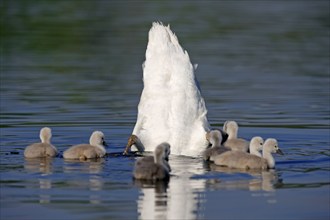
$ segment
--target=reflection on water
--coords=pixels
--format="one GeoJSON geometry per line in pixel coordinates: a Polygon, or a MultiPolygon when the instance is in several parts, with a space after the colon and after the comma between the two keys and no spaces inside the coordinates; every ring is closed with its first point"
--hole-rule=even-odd
{"type": "MultiPolygon", "coordinates": [[[[102,158],[83,161],[71,160],[65,160],[63,166],[63,173],[70,174],[70,175],[66,181],[65,184],[73,188],[78,189],[89,189],[89,202],[92,204],[100,204],[102,201],[101,196],[96,192],[102,191],[104,186],[104,182],[103,178],[99,174],[103,171],[104,159],[102,158]],[[80,175],[85,174],[83,179],[76,179],[71,176],[76,174],[80,175]]],[[[53,175],[53,158],[26,158],[24,165],[25,170],[31,173],[41,173],[40,177],[38,178],[36,183],[40,189],[39,194],[39,203],[52,203],[52,196],[51,189],[53,188],[53,184],[52,180],[49,176],[53,175]]]]}
{"type": "Polygon", "coordinates": [[[62,219],[136,219],[138,215],[153,218],[196,218],[215,219],[220,215],[227,219],[232,218],[241,219],[248,216],[252,219],[279,218],[290,218],[329,219],[329,144],[329,5],[328,1],[214,1],[207,1],[54,1],[50,1],[2,0],[0,20],[4,27],[0,33],[2,47],[0,82],[0,157],[1,186],[0,219],[36,219],[40,218],[39,212],[54,213],[62,219]],[[84,141],[93,130],[99,129],[110,135],[111,152],[121,152],[132,130],[136,120],[138,100],[143,87],[141,64],[144,60],[149,28],[156,19],[170,24],[194,63],[200,64],[196,72],[208,110],[208,118],[212,127],[221,127],[225,120],[237,120],[241,126],[240,133],[245,139],[257,135],[277,138],[287,154],[278,160],[276,171],[253,174],[241,172],[233,173],[206,167],[197,159],[171,157],[172,175],[168,186],[144,184],[134,187],[132,180],[133,158],[111,157],[98,161],[65,161],[61,158],[33,160],[25,160],[23,154],[26,144],[35,141],[35,131],[44,126],[53,127],[54,145],[62,152],[68,145],[84,141]],[[317,206],[310,206],[310,201],[318,201],[317,206]],[[251,209],[259,210],[254,217],[251,213],[251,209]],[[240,212],[232,208],[241,206],[240,212]]]}
{"type": "Polygon", "coordinates": [[[251,196],[261,196],[267,198],[267,203],[277,203],[276,196],[276,186],[281,184],[283,180],[279,178],[278,174],[275,169],[271,169],[266,171],[262,170],[249,170],[233,169],[225,167],[218,166],[212,163],[210,165],[210,170],[227,174],[233,174],[237,173],[242,174],[248,174],[249,176],[248,178],[244,178],[231,180],[221,179],[211,179],[207,181],[207,186],[214,190],[247,190],[251,191],[251,196]]]}
{"type": "Polygon", "coordinates": [[[82,173],[97,174],[102,172],[103,167],[105,160],[104,158],[94,158],[96,159],[80,160],[72,160],[64,159],[64,163],[63,172],[66,173],[82,173]]]}
{"type": "Polygon", "coordinates": [[[205,173],[202,161],[199,159],[171,155],[169,162],[172,170],[169,182],[160,181],[155,184],[148,183],[139,181],[135,181],[135,184],[140,187],[140,195],[137,202],[138,206],[139,217],[142,219],[196,219],[196,214],[201,207],[203,202],[198,193],[205,189],[205,179],[190,179],[194,175],[200,175],[205,173]]]}
{"type": "Polygon", "coordinates": [[[45,175],[50,174],[53,172],[52,168],[53,170],[52,164],[54,159],[49,157],[45,157],[47,158],[25,158],[24,168],[29,172],[35,173],[34,172],[38,173],[39,172],[45,175]]]}
{"type": "Polygon", "coordinates": [[[41,173],[41,177],[39,178],[38,179],[39,189],[40,187],[39,196],[39,203],[44,204],[50,203],[51,201],[51,196],[49,193],[52,188],[52,183],[51,179],[47,178],[47,176],[53,173],[53,168],[52,164],[54,159],[52,158],[47,157],[45,158],[25,158],[25,162],[24,167],[28,172],[35,173],[41,173]]]}
{"type": "Polygon", "coordinates": [[[252,179],[246,180],[241,180],[217,181],[209,181],[213,188],[214,187],[222,189],[246,189],[252,191],[275,191],[276,185],[282,181],[278,176],[276,170],[272,169],[266,171],[262,170],[251,170],[233,169],[231,168],[218,166],[212,163],[209,165],[211,171],[222,172],[222,173],[233,174],[238,173],[251,175],[252,179]],[[212,184],[215,183],[215,185],[212,184]]]}
{"type": "Polygon", "coordinates": [[[85,188],[89,190],[89,202],[92,204],[102,204],[102,199],[99,193],[96,192],[102,191],[104,186],[104,182],[103,178],[99,175],[103,170],[103,166],[105,161],[104,158],[97,158],[95,159],[89,159],[84,161],[76,160],[65,160],[63,170],[64,173],[71,174],[88,174],[85,179],[81,180],[73,179],[67,181],[67,184],[81,188],[85,188]]]}
{"type": "Polygon", "coordinates": [[[172,169],[172,175],[169,182],[159,181],[155,183],[143,181],[134,181],[134,184],[140,188],[140,194],[137,200],[138,211],[140,219],[194,219],[199,218],[205,207],[206,198],[205,191],[217,191],[221,190],[228,191],[245,190],[250,191],[252,197],[265,197],[267,203],[272,204],[277,203],[276,194],[276,188],[282,181],[275,170],[269,170],[265,171],[257,170],[240,170],[217,166],[212,163],[205,163],[200,159],[176,156],[171,156],[169,161],[172,169]],[[209,178],[208,170],[216,176],[209,178]],[[240,174],[239,178],[235,177],[240,174]]]}

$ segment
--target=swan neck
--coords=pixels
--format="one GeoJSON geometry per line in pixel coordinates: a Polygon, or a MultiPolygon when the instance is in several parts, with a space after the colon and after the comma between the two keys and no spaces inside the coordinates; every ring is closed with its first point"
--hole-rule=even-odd
{"type": "Polygon", "coordinates": [[[41,136],[40,138],[42,143],[50,144],[50,138],[49,137],[41,136]]]}
{"type": "Polygon", "coordinates": [[[257,150],[253,149],[250,148],[250,154],[255,155],[261,157],[262,157],[261,153],[257,150]]]}
{"type": "Polygon", "coordinates": [[[140,152],[144,152],[145,148],[141,141],[139,140],[137,140],[134,144],[138,150],[140,152]]]}
{"type": "Polygon", "coordinates": [[[272,169],[273,168],[275,167],[275,161],[271,153],[267,151],[263,151],[263,158],[265,158],[267,162],[268,166],[268,168],[272,169]]]}
{"type": "Polygon", "coordinates": [[[212,148],[216,147],[220,147],[221,143],[220,145],[220,142],[211,141],[212,147],[212,148]]]}
{"type": "Polygon", "coordinates": [[[101,150],[101,151],[105,153],[106,151],[104,146],[102,145],[94,145],[101,150]]]}
{"type": "Polygon", "coordinates": [[[236,139],[237,137],[237,132],[233,132],[233,131],[228,134],[228,139],[236,139]]]}

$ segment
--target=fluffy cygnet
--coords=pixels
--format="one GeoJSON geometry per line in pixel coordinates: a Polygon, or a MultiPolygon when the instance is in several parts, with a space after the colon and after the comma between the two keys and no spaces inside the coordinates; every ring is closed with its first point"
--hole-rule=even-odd
{"type": "Polygon", "coordinates": [[[107,145],[104,139],[104,134],[100,131],[94,131],[91,136],[89,142],[91,144],[83,144],[75,145],[64,151],[63,156],[66,159],[78,159],[83,160],[95,158],[99,158],[104,157],[106,153],[105,146],[108,146],[107,145]]]}
{"type": "Polygon", "coordinates": [[[125,155],[127,155],[129,151],[130,151],[132,146],[134,145],[137,151],[141,152],[140,153],[144,152],[145,149],[144,146],[140,140],[136,135],[131,135],[128,140],[127,146],[126,147],[123,153],[125,155]]]}
{"type": "Polygon", "coordinates": [[[45,127],[40,130],[40,135],[41,143],[35,143],[30,145],[25,148],[24,155],[27,158],[31,158],[50,157],[55,157],[58,153],[58,152],[55,146],[53,146],[50,142],[50,140],[52,136],[51,129],[47,127],[45,127]]]}
{"type": "MultiPolygon", "coordinates": [[[[279,149],[278,144],[276,140],[271,138],[266,140],[263,146],[263,157],[258,156],[239,151],[229,151],[219,155],[215,157],[214,162],[216,165],[225,166],[230,168],[247,169],[263,169],[261,170],[271,169],[275,167],[275,161],[271,153],[277,153],[283,155],[283,152],[279,149]]],[[[256,141],[257,145],[253,145],[250,147],[257,149],[259,144],[256,141]]]]}
{"type": "Polygon", "coordinates": [[[213,161],[215,156],[230,150],[230,149],[225,147],[221,144],[224,142],[222,141],[227,139],[228,135],[224,132],[220,130],[210,130],[212,131],[208,132],[207,131],[206,138],[209,142],[211,145],[211,147],[205,150],[203,155],[203,159],[206,161],[209,161],[207,160],[213,161]]]}
{"type": "Polygon", "coordinates": [[[255,155],[261,157],[262,157],[261,153],[260,152],[262,151],[264,142],[263,138],[259,136],[255,136],[257,137],[254,137],[250,140],[249,149],[250,154],[255,155]]]}
{"type": "Polygon", "coordinates": [[[240,151],[247,152],[249,148],[249,142],[244,139],[240,138],[237,137],[238,133],[238,124],[234,121],[227,121],[224,123],[223,130],[228,134],[228,138],[227,140],[224,144],[225,147],[229,148],[234,151],[240,151]]]}
{"type": "Polygon", "coordinates": [[[157,146],[154,152],[154,156],[143,157],[136,160],[133,175],[135,179],[152,180],[158,180],[169,179],[169,173],[171,169],[167,161],[168,160],[168,156],[170,153],[170,145],[165,142],[157,146]]]}

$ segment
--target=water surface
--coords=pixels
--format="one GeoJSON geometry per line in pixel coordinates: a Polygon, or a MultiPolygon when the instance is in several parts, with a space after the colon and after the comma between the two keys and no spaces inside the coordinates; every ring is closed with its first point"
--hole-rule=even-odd
{"type": "Polygon", "coordinates": [[[50,2],[2,1],[1,7],[1,120],[0,167],[1,219],[225,219],[330,219],[330,189],[330,143],[329,8],[329,1],[233,1],[207,1],[202,3],[195,1],[144,2],[104,1],[64,1],[50,2]],[[277,138],[285,156],[275,156],[277,162],[276,170],[261,172],[246,172],[224,169],[205,163],[199,158],[171,156],[172,175],[169,183],[151,184],[133,181],[131,173],[136,158],[120,156],[135,124],[139,99],[143,86],[141,65],[143,61],[147,43],[147,34],[153,20],[169,23],[193,62],[199,64],[196,72],[208,110],[208,118],[212,127],[221,128],[224,120],[235,120],[240,124],[239,136],[248,139],[256,135],[277,138]],[[84,162],[65,161],[61,158],[28,160],[23,157],[24,147],[38,141],[39,129],[44,126],[53,128],[53,142],[61,152],[73,144],[87,142],[93,130],[103,130],[110,145],[107,158],[84,162]]]}

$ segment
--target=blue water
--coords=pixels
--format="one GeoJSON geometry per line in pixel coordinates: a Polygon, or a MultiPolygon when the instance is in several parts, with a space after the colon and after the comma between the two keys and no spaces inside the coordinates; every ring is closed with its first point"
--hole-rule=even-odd
{"type": "Polygon", "coordinates": [[[120,1],[58,1],[54,2],[6,1],[1,2],[1,41],[0,108],[1,112],[0,151],[0,219],[240,219],[330,219],[330,136],[329,1],[203,1],[134,2],[120,1]],[[169,162],[172,168],[170,183],[149,184],[133,181],[132,172],[135,158],[120,156],[135,124],[139,99],[143,86],[141,65],[144,60],[148,33],[152,22],[158,20],[169,23],[193,62],[199,64],[196,72],[208,110],[208,118],[212,128],[221,128],[225,120],[236,120],[240,125],[239,136],[248,139],[256,135],[277,138],[285,156],[276,156],[276,169],[272,171],[252,173],[221,168],[204,162],[198,158],[171,156],[169,162]],[[99,160],[83,162],[69,162],[61,158],[28,160],[24,158],[23,153],[25,146],[38,141],[39,129],[45,126],[52,127],[53,144],[62,152],[73,144],[87,142],[92,131],[102,129],[110,146],[107,150],[110,156],[99,160]]]}

